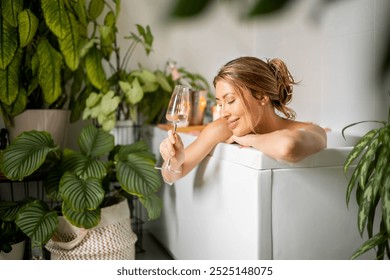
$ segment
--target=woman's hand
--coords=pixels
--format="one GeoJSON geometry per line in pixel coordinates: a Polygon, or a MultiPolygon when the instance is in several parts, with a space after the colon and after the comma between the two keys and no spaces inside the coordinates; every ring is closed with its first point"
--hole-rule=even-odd
{"type": "Polygon", "coordinates": [[[184,148],[184,146],[181,138],[179,134],[175,133],[174,134],[172,130],[168,130],[168,137],[163,140],[160,144],[160,153],[165,162],[169,160],[171,157],[171,165],[174,167],[180,167],[183,163],[185,159],[184,148]]]}

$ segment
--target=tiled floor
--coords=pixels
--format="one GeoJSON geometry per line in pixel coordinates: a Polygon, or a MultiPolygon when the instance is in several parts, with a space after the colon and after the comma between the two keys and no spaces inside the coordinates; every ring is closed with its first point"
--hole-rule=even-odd
{"type": "Polygon", "coordinates": [[[173,259],[169,254],[159,243],[147,230],[143,230],[142,249],[144,250],[137,250],[136,257],[137,260],[171,260],[173,259]]]}

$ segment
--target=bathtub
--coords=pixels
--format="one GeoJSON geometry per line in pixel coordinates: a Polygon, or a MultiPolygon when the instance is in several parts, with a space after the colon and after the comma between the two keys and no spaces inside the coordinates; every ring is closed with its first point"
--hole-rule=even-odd
{"type": "MultiPolygon", "coordinates": [[[[157,220],[148,222],[146,226],[152,234],[170,253],[174,259],[219,259],[273,259],[277,260],[300,259],[349,259],[352,254],[366,239],[360,236],[357,229],[357,204],[352,198],[348,208],[345,199],[347,179],[343,172],[343,165],[347,156],[357,139],[349,136],[346,141],[338,133],[328,133],[328,148],[297,163],[285,164],[278,162],[251,148],[242,148],[233,144],[218,144],[199,166],[172,186],[164,184],[159,192],[163,202],[162,216],[157,220]]],[[[153,127],[152,144],[154,152],[158,154],[158,146],[162,139],[166,137],[166,131],[157,127],[153,127]]],[[[185,145],[189,144],[197,137],[187,133],[180,133],[185,145]]],[[[369,252],[360,257],[364,259],[371,259],[375,257],[373,252],[369,252]]]]}

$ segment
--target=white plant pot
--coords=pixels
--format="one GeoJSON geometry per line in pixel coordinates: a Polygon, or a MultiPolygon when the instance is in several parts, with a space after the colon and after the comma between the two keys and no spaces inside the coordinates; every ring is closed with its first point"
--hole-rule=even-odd
{"type": "Polygon", "coordinates": [[[131,144],[135,142],[134,131],[134,122],[131,120],[121,120],[117,121],[116,125],[111,132],[112,136],[113,134],[115,138],[115,145],[124,145],[131,144]]]}
{"type": "Polygon", "coordinates": [[[64,147],[66,139],[69,124],[70,116],[70,110],[52,109],[31,109],[24,112],[12,118],[12,127],[7,127],[9,133],[10,141],[13,141],[14,138],[20,134],[25,131],[33,130],[44,131],[48,131],[53,136],[54,143],[64,147]]]}
{"type": "Polygon", "coordinates": [[[0,252],[0,260],[22,260],[24,256],[25,245],[26,241],[22,241],[18,243],[12,245],[12,249],[11,252],[7,253],[3,252],[0,252]]]}

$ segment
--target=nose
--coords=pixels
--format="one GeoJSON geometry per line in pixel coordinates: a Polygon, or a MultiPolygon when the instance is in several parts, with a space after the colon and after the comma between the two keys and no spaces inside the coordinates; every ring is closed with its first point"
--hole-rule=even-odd
{"type": "Polygon", "coordinates": [[[228,118],[230,115],[229,111],[226,108],[225,103],[223,103],[220,108],[220,116],[224,118],[228,118]]]}

